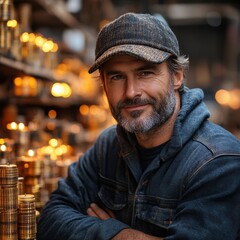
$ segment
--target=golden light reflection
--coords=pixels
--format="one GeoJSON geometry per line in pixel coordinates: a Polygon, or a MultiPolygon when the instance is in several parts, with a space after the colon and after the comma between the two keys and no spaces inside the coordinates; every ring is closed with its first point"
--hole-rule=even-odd
{"type": "Polygon", "coordinates": [[[50,110],[48,113],[48,117],[51,119],[56,119],[57,115],[56,111],[54,110],[50,110]]]}
{"type": "Polygon", "coordinates": [[[54,45],[53,41],[49,40],[47,40],[42,46],[42,51],[46,53],[46,52],[50,52],[54,47],[54,45]]]}
{"type": "Polygon", "coordinates": [[[0,146],[0,151],[5,152],[7,149],[6,144],[5,146],[4,144],[0,146]]]}
{"type": "Polygon", "coordinates": [[[90,113],[91,115],[95,115],[99,114],[99,107],[95,105],[91,105],[90,108],[90,113]]]}
{"type": "Polygon", "coordinates": [[[37,35],[35,39],[35,45],[40,48],[41,48],[44,43],[46,42],[46,38],[42,37],[41,35],[37,35]]]}
{"type": "Polygon", "coordinates": [[[52,85],[51,92],[52,96],[56,97],[60,97],[67,98],[71,96],[72,92],[72,90],[70,86],[66,83],[61,83],[57,82],[52,85]]]}
{"type": "Polygon", "coordinates": [[[9,27],[13,28],[17,27],[18,22],[16,22],[18,21],[14,19],[12,20],[8,20],[7,23],[7,27],[9,27]]]}
{"type": "Polygon", "coordinates": [[[58,48],[58,44],[56,43],[54,43],[54,45],[52,49],[51,48],[51,52],[57,52],[59,47],[58,48]]]}
{"type": "Polygon", "coordinates": [[[10,130],[17,130],[18,128],[18,124],[16,122],[12,122],[8,124],[7,125],[7,129],[10,130]]]}
{"type": "Polygon", "coordinates": [[[31,157],[35,156],[35,151],[31,149],[30,148],[27,152],[27,154],[30,158],[31,157]]]}
{"type": "Polygon", "coordinates": [[[36,35],[34,33],[30,33],[28,37],[29,37],[28,41],[32,43],[36,42],[35,41],[36,35]]]}
{"type": "Polygon", "coordinates": [[[215,97],[216,101],[221,105],[229,107],[234,110],[240,109],[240,89],[236,89],[228,90],[221,89],[216,92],[215,97]]]}
{"type": "Polygon", "coordinates": [[[25,43],[29,41],[29,33],[27,32],[26,32],[22,33],[22,35],[20,36],[20,40],[21,42],[25,42],[25,43]]]}
{"type": "Polygon", "coordinates": [[[56,128],[56,124],[53,122],[48,122],[46,126],[48,130],[52,131],[56,128]]]}
{"type": "Polygon", "coordinates": [[[25,124],[23,123],[19,123],[18,126],[19,131],[20,130],[24,130],[25,128],[25,124]]]}
{"type": "Polygon", "coordinates": [[[16,77],[14,80],[14,94],[17,96],[36,96],[38,93],[38,83],[39,83],[37,79],[31,76],[26,75],[22,77],[16,77]]]}
{"type": "Polygon", "coordinates": [[[89,114],[89,107],[88,106],[83,104],[83,105],[80,106],[79,110],[80,114],[85,116],[89,114]]]}
{"type": "Polygon", "coordinates": [[[221,89],[217,91],[215,95],[215,98],[218,103],[222,105],[227,105],[230,99],[230,95],[228,91],[223,89],[221,89]]]}
{"type": "Polygon", "coordinates": [[[49,140],[49,145],[52,147],[57,147],[59,144],[58,140],[54,138],[53,138],[49,140]]]}

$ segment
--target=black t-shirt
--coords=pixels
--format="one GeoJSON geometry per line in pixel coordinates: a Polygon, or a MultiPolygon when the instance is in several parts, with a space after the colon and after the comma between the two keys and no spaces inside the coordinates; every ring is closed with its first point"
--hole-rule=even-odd
{"type": "Polygon", "coordinates": [[[139,145],[137,147],[139,155],[140,163],[143,173],[144,171],[151,162],[161,151],[165,144],[165,143],[158,146],[151,148],[145,148],[139,145]]]}

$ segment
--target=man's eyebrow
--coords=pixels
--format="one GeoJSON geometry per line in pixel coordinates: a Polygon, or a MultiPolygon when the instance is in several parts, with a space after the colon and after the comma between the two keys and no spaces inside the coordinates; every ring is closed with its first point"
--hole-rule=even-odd
{"type": "Polygon", "coordinates": [[[108,76],[114,75],[117,74],[121,74],[124,72],[117,70],[108,70],[110,71],[105,71],[105,75],[108,76]]]}

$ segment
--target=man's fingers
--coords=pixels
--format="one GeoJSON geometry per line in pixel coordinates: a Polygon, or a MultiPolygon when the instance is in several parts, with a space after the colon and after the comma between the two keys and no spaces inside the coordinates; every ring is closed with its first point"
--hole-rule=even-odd
{"type": "Polygon", "coordinates": [[[111,210],[107,209],[107,212],[111,218],[115,218],[115,216],[113,212],[111,210]]]}
{"type": "Polygon", "coordinates": [[[95,213],[91,208],[88,208],[87,211],[88,216],[94,217],[98,217],[95,213]]]}
{"type": "Polygon", "coordinates": [[[87,212],[89,216],[97,217],[103,220],[105,220],[112,217],[111,216],[110,214],[109,214],[98,206],[97,204],[93,203],[91,205],[90,203],[90,207],[91,208],[87,209],[87,212]]]}

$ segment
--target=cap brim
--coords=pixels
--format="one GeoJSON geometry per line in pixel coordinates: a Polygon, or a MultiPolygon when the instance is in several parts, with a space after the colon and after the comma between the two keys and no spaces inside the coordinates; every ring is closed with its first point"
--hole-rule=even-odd
{"type": "Polygon", "coordinates": [[[101,67],[103,63],[107,61],[112,57],[116,55],[124,55],[122,54],[130,55],[139,59],[149,62],[156,63],[160,63],[167,59],[172,54],[158,49],[147,46],[142,45],[138,45],[124,44],[125,45],[120,45],[110,48],[97,58],[95,62],[89,70],[90,71],[87,72],[92,73],[101,67]]]}

